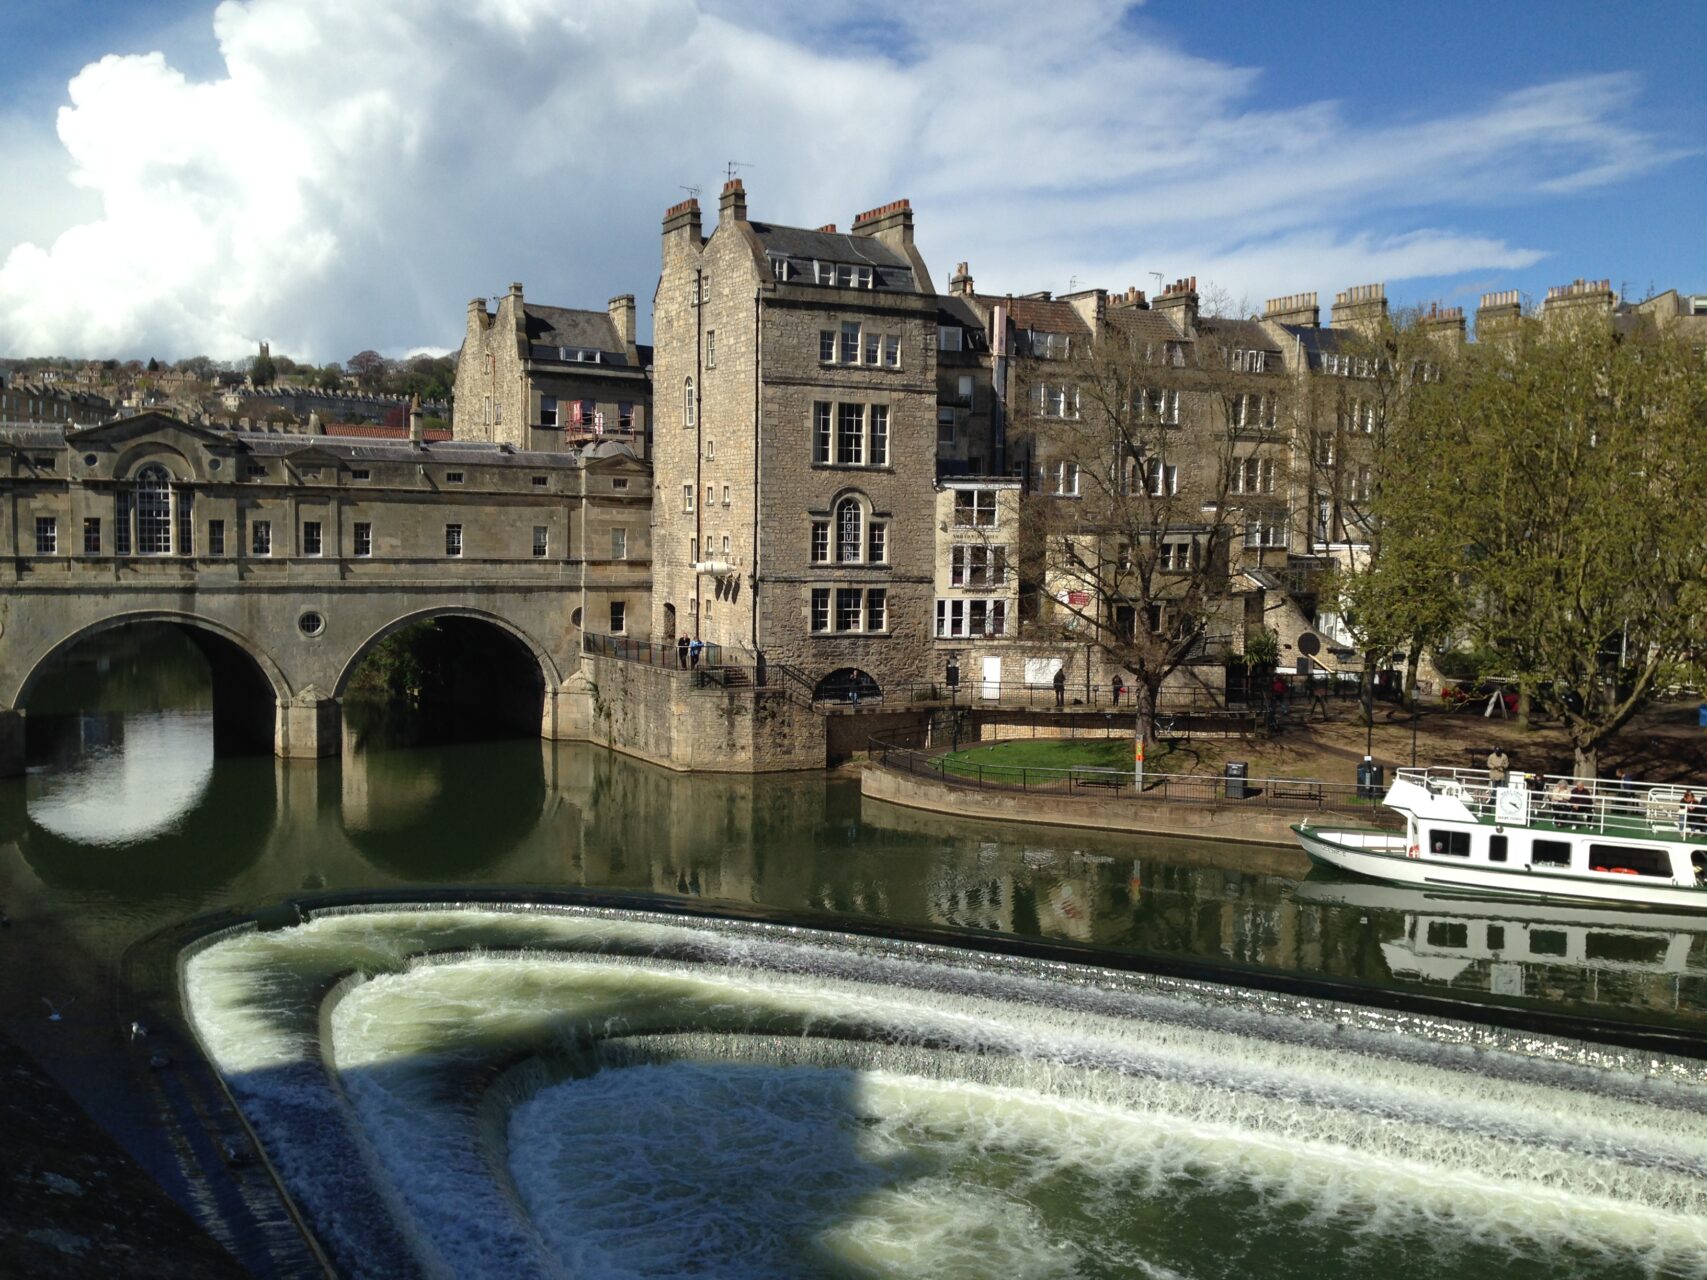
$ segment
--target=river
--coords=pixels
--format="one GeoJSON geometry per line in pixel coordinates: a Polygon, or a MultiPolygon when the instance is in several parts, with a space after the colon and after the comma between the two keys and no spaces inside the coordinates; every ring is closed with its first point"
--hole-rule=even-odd
{"type": "MultiPolygon", "coordinates": [[[[307,765],[214,756],[210,695],[199,655],[173,631],[144,629],[81,648],[42,685],[30,708],[30,767],[26,778],[0,781],[0,903],[10,922],[0,995],[7,1032],[43,1060],[103,1119],[122,1129],[138,1117],[124,1100],[102,1096],[102,1046],[124,1019],[128,958],[137,944],[196,919],[236,918],[293,898],[312,903],[371,893],[454,903],[467,896],[543,899],[578,890],[617,890],[823,924],[967,930],[1079,944],[1113,957],[1185,961],[1229,972],[1286,975],[1455,997],[1468,1002],[1694,1030],[1707,1021],[1707,926],[1680,919],[1480,904],[1308,875],[1300,853],[1261,846],[1111,835],[954,819],[861,800],[856,777],[811,775],[753,777],[674,774],[589,745],[510,740],[427,745],[419,726],[383,708],[349,706],[342,758],[307,765]]],[[[760,1106],[739,1072],[711,1082],[736,1108],[760,1106]]],[[[817,1086],[798,1078],[789,1087],[807,1107],[817,1086]]],[[[1158,1274],[1209,1274],[1172,1258],[1158,1274]]],[[[896,1208],[881,1230],[898,1230],[914,1211],[896,1208]]],[[[940,1102],[911,1096],[899,1105],[931,1112],[940,1102]]],[[[659,1087],[690,1089],[677,1074],[659,1087]]]]}

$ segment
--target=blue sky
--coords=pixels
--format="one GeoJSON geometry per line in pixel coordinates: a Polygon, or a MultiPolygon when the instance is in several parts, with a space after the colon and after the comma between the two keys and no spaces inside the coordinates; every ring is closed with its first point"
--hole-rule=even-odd
{"type": "Polygon", "coordinates": [[[455,347],[467,300],[522,280],[537,301],[597,307],[617,291],[649,298],[657,273],[657,216],[691,184],[713,197],[727,159],[742,159],[753,217],[818,226],[905,194],[938,285],[965,258],[985,291],[1152,284],[1190,274],[1254,308],[1276,293],[1335,290],[1383,278],[1394,301],[1474,304],[1478,293],[1604,276],[1636,298],[1658,287],[1707,292],[1699,212],[1707,202],[1707,103],[1699,86],[1707,7],[1699,4],[1220,4],[910,0],[810,4],[771,0],[242,0],[218,11],[208,0],[0,0],[0,168],[18,178],[0,209],[0,354],[237,355],[261,338],[303,358],[341,359],[361,348],[455,347]]]}

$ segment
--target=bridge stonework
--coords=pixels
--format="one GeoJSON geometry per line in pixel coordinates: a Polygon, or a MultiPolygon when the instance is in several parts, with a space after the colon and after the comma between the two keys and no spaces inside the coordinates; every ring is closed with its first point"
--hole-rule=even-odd
{"type": "Polygon", "coordinates": [[[243,683],[256,702],[271,697],[273,750],[282,758],[310,759],[337,754],[341,732],[340,700],[361,659],[376,642],[404,625],[432,618],[474,619],[507,634],[537,663],[544,691],[540,733],[550,739],[587,737],[585,679],[580,670],[581,626],[641,634],[649,612],[649,475],[644,464],[619,445],[549,455],[463,442],[374,444],[217,431],[150,414],[82,429],[0,426],[0,775],[21,772],[28,701],[49,660],[99,631],[145,622],[176,623],[202,648],[214,670],[216,739],[219,732],[221,681],[243,683]]]}

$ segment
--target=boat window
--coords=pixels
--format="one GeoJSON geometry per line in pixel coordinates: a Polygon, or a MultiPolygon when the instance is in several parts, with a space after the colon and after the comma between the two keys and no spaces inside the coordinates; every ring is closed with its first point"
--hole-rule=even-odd
{"type": "Polygon", "coordinates": [[[1430,921],[1427,930],[1427,941],[1430,946],[1453,949],[1464,949],[1468,947],[1468,926],[1463,922],[1430,921]]]}
{"type": "Polygon", "coordinates": [[[1488,950],[1497,952],[1505,948],[1505,930],[1503,925],[1488,925],[1486,943],[1488,950]]]}
{"type": "Polygon", "coordinates": [[[1429,846],[1432,854],[1468,857],[1470,852],[1470,833],[1465,831],[1456,831],[1440,829],[1431,829],[1429,846]]]}
{"type": "Polygon", "coordinates": [[[1564,930],[1533,929],[1529,936],[1529,948],[1532,955],[1540,956],[1563,957],[1567,955],[1568,937],[1564,930]]]}
{"type": "Polygon", "coordinates": [[[1671,870],[1667,854],[1661,850],[1610,845],[1596,843],[1589,846],[1589,863],[1592,870],[1604,872],[1670,878],[1671,870]]]}
{"type": "Polygon", "coordinates": [[[1571,844],[1567,841],[1546,840],[1536,839],[1532,846],[1532,864],[1537,865],[1568,867],[1570,863],[1571,844]]]}
{"type": "Polygon", "coordinates": [[[1488,858],[1492,862],[1506,862],[1508,854],[1508,841],[1505,835],[1494,835],[1489,838],[1488,858]]]}
{"type": "Polygon", "coordinates": [[[1585,960],[1647,965],[1657,964],[1665,960],[1668,944],[1667,936],[1657,935],[1590,932],[1585,939],[1585,960]]]}

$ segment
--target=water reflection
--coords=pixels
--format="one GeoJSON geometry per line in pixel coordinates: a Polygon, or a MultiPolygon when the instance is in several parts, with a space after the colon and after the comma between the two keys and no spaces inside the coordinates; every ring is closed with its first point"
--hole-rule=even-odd
{"type": "Polygon", "coordinates": [[[97,713],[32,718],[32,732],[38,744],[27,781],[27,811],[31,821],[56,836],[91,846],[123,846],[171,831],[203,799],[213,772],[212,712],[164,711],[125,714],[97,713]]]}

